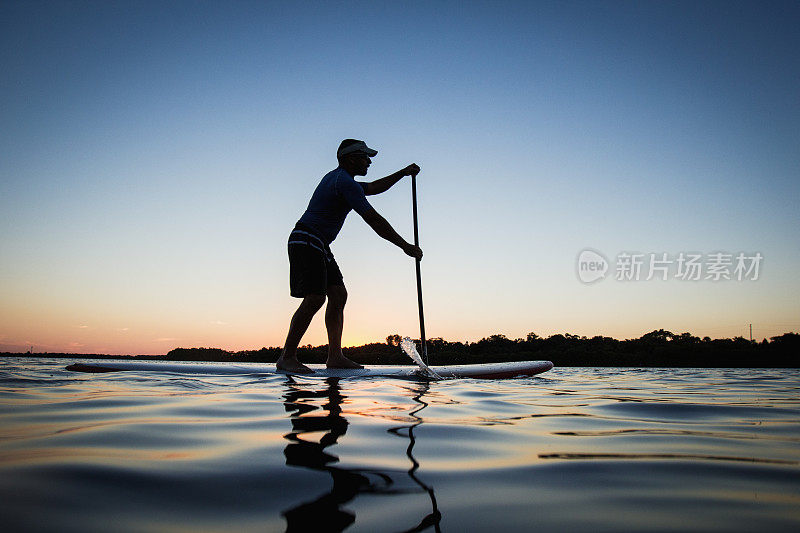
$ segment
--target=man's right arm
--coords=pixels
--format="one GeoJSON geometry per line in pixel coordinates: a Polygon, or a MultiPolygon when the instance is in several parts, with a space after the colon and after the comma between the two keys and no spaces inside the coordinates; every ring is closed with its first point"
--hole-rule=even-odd
{"type": "Polygon", "coordinates": [[[419,247],[405,241],[392,227],[387,220],[383,217],[373,208],[365,212],[362,216],[365,221],[378,235],[399,247],[408,255],[418,259],[422,259],[422,251],[419,247]]]}

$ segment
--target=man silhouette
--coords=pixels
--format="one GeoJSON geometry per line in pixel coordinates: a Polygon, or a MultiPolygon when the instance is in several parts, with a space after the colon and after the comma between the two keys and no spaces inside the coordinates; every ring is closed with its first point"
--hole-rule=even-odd
{"type": "Polygon", "coordinates": [[[350,210],[355,210],[379,236],[398,246],[409,256],[420,259],[423,254],[419,247],[405,241],[369,203],[365,196],[383,193],[405,176],[415,175],[421,170],[418,165],[412,164],[401,170],[372,182],[355,182],[355,176],[365,176],[377,151],[370,148],[362,140],[344,139],[337,150],[338,167],[324,176],[314,192],[306,210],[289,236],[288,251],[290,266],[290,296],[304,299],[292,317],[283,351],[277,362],[277,369],[300,373],[314,372],[297,360],[297,348],[313,317],[327,300],[325,321],[328,337],[328,357],[325,365],[330,368],[362,368],[358,364],[345,357],[340,349],[344,320],[344,311],[347,295],[341,272],[330,249],[330,245],[341,229],[350,210]]]}

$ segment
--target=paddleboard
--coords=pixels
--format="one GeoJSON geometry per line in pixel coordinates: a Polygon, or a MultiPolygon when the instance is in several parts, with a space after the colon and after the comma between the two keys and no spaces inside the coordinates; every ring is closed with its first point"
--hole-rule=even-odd
{"type": "MultiPolygon", "coordinates": [[[[322,377],[388,377],[417,379],[425,377],[418,366],[378,365],[369,365],[362,369],[330,369],[322,365],[306,365],[314,371],[314,374],[295,374],[281,370],[277,370],[275,364],[257,363],[242,363],[234,364],[210,362],[198,363],[163,361],[140,361],[104,360],[99,362],[75,363],[65,368],[72,371],[97,373],[122,371],[159,372],[179,374],[233,375],[258,374],[283,374],[322,377]]],[[[554,367],[551,361],[526,361],[464,365],[436,366],[429,367],[442,377],[451,378],[505,379],[520,376],[533,376],[549,370],[554,367]]]]}

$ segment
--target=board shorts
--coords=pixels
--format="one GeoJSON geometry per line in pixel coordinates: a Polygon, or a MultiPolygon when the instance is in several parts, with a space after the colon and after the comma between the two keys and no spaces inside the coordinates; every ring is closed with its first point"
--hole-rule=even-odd
{"type": "Polygon", "coordinates": [[[290,234],[288,242],[288,252],[290,267],[290,293],[292,297],[303,298],[308,295],[326,295],[328,286],[344,285],[342,274],[328,245],[309,228],[302,224],[298,223],[290,234]]]}

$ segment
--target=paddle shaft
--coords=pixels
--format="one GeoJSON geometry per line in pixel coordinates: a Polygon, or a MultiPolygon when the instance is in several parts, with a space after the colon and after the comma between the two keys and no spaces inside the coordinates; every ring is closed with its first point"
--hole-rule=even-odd
{"type": "MultiPolygon", "coordinates": [[[[428,364],[427,351],[425,335],[423,304],[420,263],[421,259],[415,259],[417,291],[420,328],[422,357],[426,364],[428,364]]],[[[413,217],[414,229],[414,244],[419,247],[418,223],[416,185],[416,174],[411,174],[412,192],[413,217]]]]}

